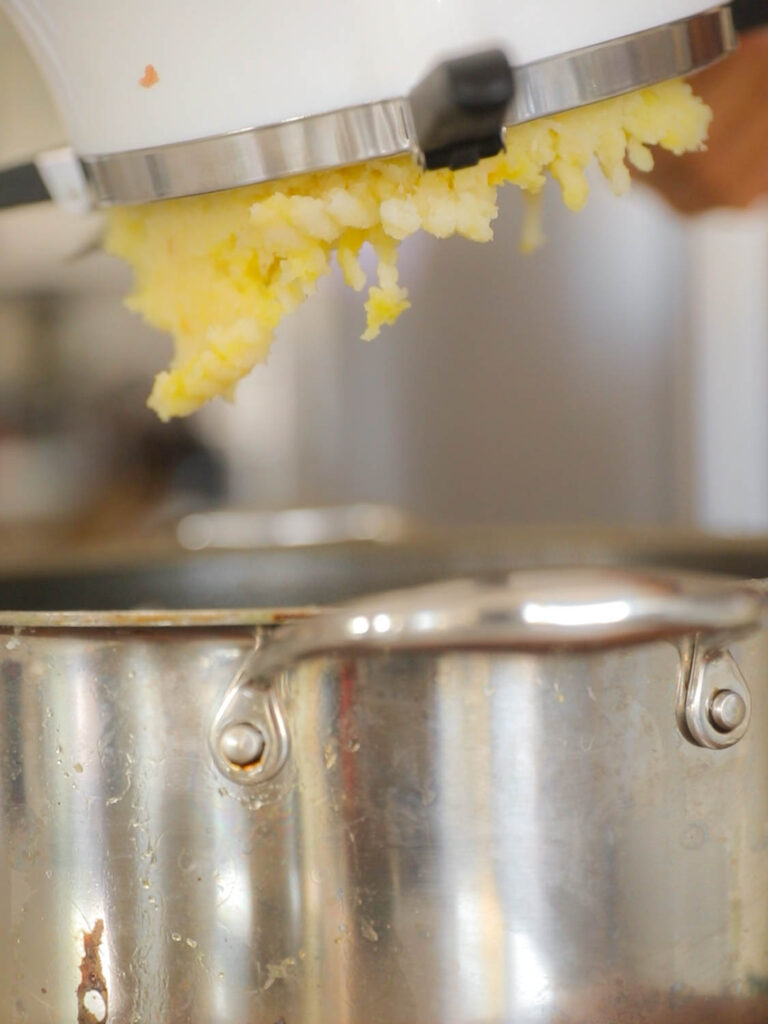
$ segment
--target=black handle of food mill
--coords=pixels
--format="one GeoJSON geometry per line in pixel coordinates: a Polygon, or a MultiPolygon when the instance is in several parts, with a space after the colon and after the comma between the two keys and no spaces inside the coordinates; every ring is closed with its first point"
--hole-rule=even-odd
{"type": "Polygon", "coordinates": [[[0,209],[47,201],[51,198],[48,190],[35,164],[30,162],[6,168],[0,168],[0,209]]]}
{"type": "Polygon", "coordinates": [[[416,138],[426,169],[449,168],[455,170],[473,165],[483,158],[496,155],[502,150],[506,111],[514,94],[514,73],[505,55],[501,50],[491,50],[443,62],[437,67],[411,91],[409,98],[416,138]]]}
{"type": "Polygon", "coordinates": [[[732,7],[733,19],[737,31],[742,32],[761,26],[768,26],[768,0],[734,0],[732,7]]]}

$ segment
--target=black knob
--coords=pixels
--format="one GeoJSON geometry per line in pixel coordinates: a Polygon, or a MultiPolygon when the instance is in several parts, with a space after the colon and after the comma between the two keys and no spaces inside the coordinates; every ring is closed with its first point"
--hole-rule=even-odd
{"type": "Polygon", "coordinates": [[[409,98],[417,142],[427,169],[449,168],[455,170],[476,164],[480,159],[495,155],[503,149],[503,133],[507,108],[514,94],[514,73],[504,53],[497,49],[443,62],[412,90],[409,98]]]}

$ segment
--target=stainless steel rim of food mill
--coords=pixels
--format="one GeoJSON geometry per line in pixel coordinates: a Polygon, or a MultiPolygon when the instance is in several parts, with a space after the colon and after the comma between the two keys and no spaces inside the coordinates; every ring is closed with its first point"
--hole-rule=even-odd
{"type": "MultiPolygon", "coordinates": [[[[92,199],[100,206],[138,203],[217,191],[371,160],[407,154],[420,155],[407,98],[400,98],[186,142],[113,154],[81,156],[92,199]]],[[[723,6],[678,22],[515,68],[515,94],[508,110],[507,123],[512,126],[610,98],[656,83],[688,75],[727,55],[737,44],[730,8],[723,6]]]]}

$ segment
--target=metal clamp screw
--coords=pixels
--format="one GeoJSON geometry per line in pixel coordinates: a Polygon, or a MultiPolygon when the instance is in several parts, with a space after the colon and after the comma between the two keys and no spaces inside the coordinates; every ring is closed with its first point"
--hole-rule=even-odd
{"type": "Polygon", "coordinates": [[[258,765],[264,754],[266,742],[263,732],[257,727],[247,722],[243,722],[226,726],[219,739],[219,747],[221,756],[233,766],[242,770],[251,769],[258,765]]]}

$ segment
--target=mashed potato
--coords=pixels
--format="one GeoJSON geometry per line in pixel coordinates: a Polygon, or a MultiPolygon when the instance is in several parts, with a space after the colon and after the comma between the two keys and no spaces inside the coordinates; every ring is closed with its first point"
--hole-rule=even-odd
{"type": "MultiPolygon", "coordinates": [[[[712,114],[684,82],[671,82],[578,110],[508,130],[506,152],[467,170],[423,173],[410,158],[394,159],[214,194],[112,211],[107,248],[134,266],[136,288],[127,303],[153,325],[172,334],[176,349],[171,367],[157,376],[149,404],[163,420],[191,413],[216,395],[231,399],[238,381],[267,356],[275,328],[316,288],[318,279],[330,272],[334,253],[348,285],[361,292],[368,282],[357,258],[364,243],[370,243],[378,257],[378,280],[367,290],[365,340],[376,338],[382,326],[392,324],[409,306],[407,292],[398,281],[398,243],[421,229],[441,239],[456,234],[478,242],[489,242],[497,209],[497,188],[505,182],[517,185],[535,202],[549,174],[559,183],[566,206],[575,211],[583,207],[589,193],[585,172],[594,157],[616,194],[624,193],[631,184],[627,161],[643,172],[653,168],[652,144],[679,154],[702,147],[712,114]]],[[[538,218],[527,216],[522,247],[532,249],[541,239],[538,218]]]]}

